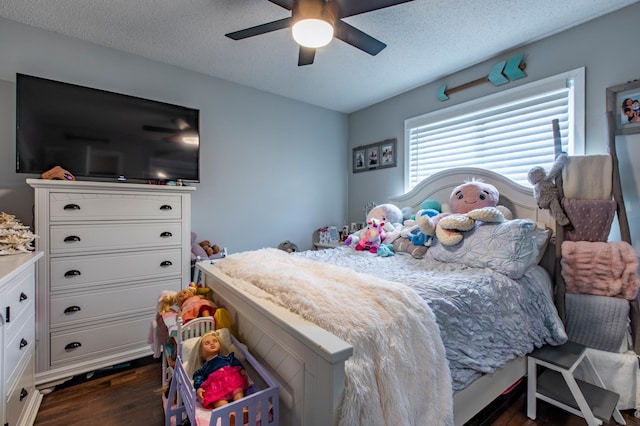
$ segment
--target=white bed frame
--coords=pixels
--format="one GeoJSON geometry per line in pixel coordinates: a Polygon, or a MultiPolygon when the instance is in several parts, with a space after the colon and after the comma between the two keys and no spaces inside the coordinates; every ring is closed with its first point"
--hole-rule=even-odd
{"type": "MultiPolygon", "coordinates": [[[[352,346],[328,332],[284,308],[242,292],[229,283],[229,278],[210,264],[198,263],[204,275],[204,284],[213,290],[214,302],[227,308],[234,318],[234,327],[251,352],[267,369],[280,385],[280,424],[294,426],[323,426],[336,424],[344,380],[344,363],[352,354],[352,346]]],[[[494,185],[501,194],[500,203],[510,209],[516,218],[530,218],[555,230],[555,223],[547,211],[538,209],[531,189],[520,185],[500,175],[483,169],[461,168],[441,172],[427,178],[407,194],[389,198],[389,202],[401,207],[413,207],[416,212],[427,197],[447,204],[452,189],[467,180],[475,178],[494,185]]],[[[493,374],[483,376],[468,387],[454,395],[454,413],[456,425],[462,425],[470,419],[526,373],[526,363],[524,357],[511,362],[493,374]]]]}

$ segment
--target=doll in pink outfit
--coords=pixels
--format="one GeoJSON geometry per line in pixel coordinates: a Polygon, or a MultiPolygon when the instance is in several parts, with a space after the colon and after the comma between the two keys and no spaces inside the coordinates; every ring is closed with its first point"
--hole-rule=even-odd
{"type": "Polygon", "coordinates": [[[216,306],[211,301],[200,295],[195,294],[196,289],[192,287],[187,287],[176,294],[176,302],[180,309],[178,314],[182,319],[183,323],[186,323],[194,318],[201,317],[213,316],[216,310],[216,306]]]}
{"type": "Polygon", "coordinates": [[[205,408],[217,408],[242,398],[248,387],[248,379],[244,367],[231,351],[227,356],[221,353],[222,346],[216,332],[205,333],[199,340],[199,355],[203,365],[193,373],[193,381],[198,399],[205,408]]]}

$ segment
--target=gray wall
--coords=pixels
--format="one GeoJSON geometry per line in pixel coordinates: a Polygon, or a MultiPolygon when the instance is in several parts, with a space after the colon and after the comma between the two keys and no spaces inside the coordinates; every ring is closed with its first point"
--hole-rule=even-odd
{"type": "MultiPolygon", "coordinates": [[[[584,66],[586,70],[586,85],[585,138],[586,154],[600,154],[608,152],[608,136],[606,116],[605,88],[640,78],[640,49],[635,42],[627,41],[627,29],[636,28],[640,19],[640,2],[611,14],[526,46],[503,53],[493,59],[407,92],[388,100],[351,114],[349,118],[349,144],[350,148],[396,137],[399,143],[399,165],[395,168],[353,174],[349,176],[348,221],[363,221],[363,205],[370,200],[382,204],[390,196],[402,194],[404,190],[404,120],[439,109],[444,108],[584,66]],[[442,102],[436,98],[437,89],[443,84],[454,87],[487,75],[492,65],[499,61],[521,52],[525,55],[527,77],[498,87],[487,83],[452,94],[449,100],[442,102]]],[[[632,234],[632,241],[637,251],[640,246],[640,134],[616,138],[616,142],[620,163],[623,192],[632,234]]]]}
{"type": "Polygon", "coordinates": [[[32,224],[33,191],[25,183],[26,178],[39,176],[15,174],[15,73],[23,73],[201,109],[201,179],[193,196],[192,228],[199,237],[228,248],[231,252],[273,246],[286,239],[296,242],[301,249],[310,248],[314,229],[329,224],[342,224],[346,218],[347,181],[349,161],[347,154],[347,115],[309,105],[182,69],[0,18],[0,210],[16,215],[24,224],[32,224]]]}

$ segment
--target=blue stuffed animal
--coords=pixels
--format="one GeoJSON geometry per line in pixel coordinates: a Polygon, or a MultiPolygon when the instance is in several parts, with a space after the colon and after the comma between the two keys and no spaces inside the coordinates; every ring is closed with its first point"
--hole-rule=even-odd
{"type": "Polygon", "coordinates": [[[386,257],[393,256],[396,254],[393,252],[393,248],[392,244],[381,244],[378,248],[377,255],[379,256],[386,257]]]}
{"type": "Polygon", "coordinates": [[[410,237],[411,243],[418,246],[422,245],[426,246],[430,246],[433,238],[433,235],[426,234],[421,230],[420,225],[421,222],[428,218],[434,217],[440,213],[438,210],[432,208],[420,209],[416,214],[416,219],[417,227],[411,231],[410,237]]]}

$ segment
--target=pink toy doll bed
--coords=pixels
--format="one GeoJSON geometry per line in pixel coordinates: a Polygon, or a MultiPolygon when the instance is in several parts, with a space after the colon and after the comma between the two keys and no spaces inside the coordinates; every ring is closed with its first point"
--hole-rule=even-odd
{"type": "Polygon", "coordinates": [[[177,321],[177,340],[178,354],[168,395],[163,401],[165,408],[165,426],[179,425],[188,418],[191,425],[206,426],[277,426],[279,422],[279,390],[277,384],[266,371],[248,351],[245,346],[241,344],[225,329],[218,330],[221,342],[242,361],[250,380],[250,387],[244,398],[213,410],[203,408],[198,401],[192,381],[192,375],[197,367],[197,346],[200,336],[214,329],[214,321],[212,317],[196,318],[183,326],[180,317],[177,321]],[[171,406],[168,401],[174,402],[171,406]]]}

